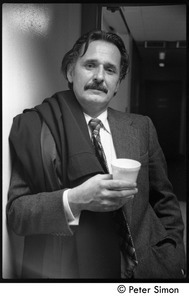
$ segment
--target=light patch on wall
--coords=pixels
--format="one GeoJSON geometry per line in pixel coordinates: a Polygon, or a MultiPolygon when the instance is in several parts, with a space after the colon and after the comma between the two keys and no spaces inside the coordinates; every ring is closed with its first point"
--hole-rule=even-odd
{"type": "Polygon", "coordinates": [[[24,33],[27,33],[35,35],[45,36],[49,33],[48,32],[52,18],[52,13],[51,9],[47,5],[41,4],[4,4],[6,10],[7,20],[8,21],[10,26],[16,30],[19,30],[24,33]]]}

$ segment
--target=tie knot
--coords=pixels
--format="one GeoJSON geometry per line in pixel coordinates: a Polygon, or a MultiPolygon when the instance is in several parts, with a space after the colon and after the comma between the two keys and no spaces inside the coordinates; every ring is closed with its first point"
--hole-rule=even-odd
{"type": "Polygon", "coordinates": [[[103,126],[101,121],[98,119],[91,119],[89,123],[89,125],[92,131],[92,135],[97,136],[99,133],[101,127],[103,126]]]}

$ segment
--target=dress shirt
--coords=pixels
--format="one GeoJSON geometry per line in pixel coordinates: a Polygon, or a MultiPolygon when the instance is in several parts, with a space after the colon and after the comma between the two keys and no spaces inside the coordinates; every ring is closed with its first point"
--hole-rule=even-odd
{"type": "MultiPolygon", "coordinates": [[[[109,125],[107,117],[107,110],[101,114],[97,117],[102,123],[104,127],[100,127],[100,136],[102,145],[105,153],[108,166],[109,170],[110,175],[112,171],[111,166],[111,162],[115,157],[116,159],[115,147],[114,149],[113,141],[109,125]]],[[[63,194],[63,203],[65,212],[69,225],[78,225],[79,223],[79,217],[81,216],[74,217],[70,208],[68,201],[68,195],[69,189],[67,189],[63,194]]],[[[90,137],[92,135],[89,123],[92,118],[88,115],[84,113],[84,115],[86,122],[87,123],[90,137]]]]}

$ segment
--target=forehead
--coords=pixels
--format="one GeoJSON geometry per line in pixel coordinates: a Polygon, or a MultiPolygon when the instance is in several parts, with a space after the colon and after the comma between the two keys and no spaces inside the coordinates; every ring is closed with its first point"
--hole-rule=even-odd
{"type": "Polygon", "coordinates": [[[121,58],[121,54],[118,48],[113,44],[109,42],[103,41],[99,40],[101,41],[92,41],[88,46],[87,50],[83,56],[82,57],[82,54],[84,50],[84,45],[81,54],[81,56],[78,58],[81,60],[96,59],[102,61],[103,61],[117,65],[120,65],[121,58]]]}

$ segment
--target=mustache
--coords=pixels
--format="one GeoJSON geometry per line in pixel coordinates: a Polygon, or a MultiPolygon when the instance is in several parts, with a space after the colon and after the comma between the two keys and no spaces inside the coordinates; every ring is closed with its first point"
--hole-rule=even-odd
{"type": "Polygon", "coordinates": [[[101,91],[107,94],[108,92],[107,88],[103,86],[103,84],[96,82],[94,82],[85,86],[84,90],[92,89],[101,91]]]}

